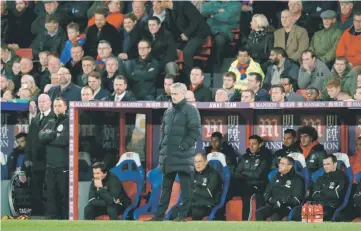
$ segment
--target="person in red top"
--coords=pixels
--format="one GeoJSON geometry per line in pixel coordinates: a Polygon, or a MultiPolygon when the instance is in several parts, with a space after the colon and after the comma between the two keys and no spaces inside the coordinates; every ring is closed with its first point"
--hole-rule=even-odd
{"type": "Polygon", "coordinates": [[[354,183],[357,183],[355,177],[357,173],[361,171],[361,136],[357,138],[356,143],[356,150],[353,156],[350,157],[350,161],[351,167],[353,171],[354,175],[354,183]]]}
{"type": "MultiPolygon", "coordinates": [[[[109,11],[107,16],[106,19],[108,23],[112,25],[119,31],[123,23],[124,17],[125,16],[121,13],[122,11],[121,1],[119,0],[111,0],[110,2],[109,0],[108,7],[109,11]]],[[[88,20],[88,27],[89,27],[95,24],[95,18],[94,16],[88,20]]]]}

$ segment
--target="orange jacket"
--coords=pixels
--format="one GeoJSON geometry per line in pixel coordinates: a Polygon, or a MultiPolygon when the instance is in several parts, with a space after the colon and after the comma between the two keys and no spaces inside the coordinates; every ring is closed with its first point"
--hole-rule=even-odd
{"type": "Polygon", "coordinates": [[[346,30],[341,37],[337,45],[336,54],[336,56],[345,56],[349,62],[353,64],[353,66],[356,66],[361,65],[361,35],[354,35],[354,28],[352,25],[352,27],[346,30]]]}
{"type": "MultiPolygon", "coordinates": [[[[124,15],[122,13],[118,12],[116,13],[110,13],[107,17],[107,22],[112,25],[119,31],[121,27],[122,23],[123,25],[124,15]]],[[[94,16],[88,20],[88,27],[89,27],[95,24],[95,20],[94,16]]]]}
{"type": "Polygon", "coordinates": [[[349,158],[350,160],[350,164],[354,174],[354,183],[357,183],[355,177],[357,173],[361,171],[361,150],[357,150],[354,155],[349,158]]]}

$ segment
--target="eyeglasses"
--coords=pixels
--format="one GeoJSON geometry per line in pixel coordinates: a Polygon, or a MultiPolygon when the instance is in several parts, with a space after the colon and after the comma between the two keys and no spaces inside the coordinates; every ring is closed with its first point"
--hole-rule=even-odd
{"type": "Polygon", "coordinates": [[[150,48],[148,47],[138,47],[139,50],[144,50],[150,48]]]}

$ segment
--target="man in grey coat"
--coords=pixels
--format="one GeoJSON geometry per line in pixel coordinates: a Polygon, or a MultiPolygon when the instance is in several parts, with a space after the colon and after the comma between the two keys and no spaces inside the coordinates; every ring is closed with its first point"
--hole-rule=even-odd
{"type": "Polygon", "coordinates": [[[159,147],[159,167],[163,173],[163,181],[161,199],[156,214],[150,221],[162,221],[169,204],[173,183],[178,173],[182,195],[182,200],[177,217],[174,219],[177,221],[184,221],[191,206],[191,201],[192,175],[194,171],[195,142],[196,142],[200,135],[201,124],[200,115],[198,109],[191,104],[187,103],[185,96],[187,89],[185,85],[181,83],[174,83],[171,88],[172,107],[168,108],[165,112],[163,117],[159,147]]]}
{"type": "Polygon", "coordinates": [[[318,59],[317,58],[314,52],[310,50],[305,50],[302,54],[301,67],[299,71],[298,84],[299,88],[303,89],[306,88],[314,87],[318,89],[322,89],[324,82],[325,78],[330,75],[330,71],[328,68],[325,63],[318,59]]]}

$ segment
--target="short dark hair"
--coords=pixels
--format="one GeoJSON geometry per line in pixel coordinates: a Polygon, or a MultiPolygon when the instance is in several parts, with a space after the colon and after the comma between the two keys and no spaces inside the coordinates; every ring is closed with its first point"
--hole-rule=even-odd
{"type": "Polygon", "coordinates": [[[78,32],[80,31],[79,26],[77,23],[73,22],[72,22],[67,25],[67,29],[73,29],[78,32]]]}
{"type": "Polygon", "coordinates": [[[103,8],[99,8],[95,10],[94,15],[97,14],[103,15],[106,19],[108,10],[103,8]]]}
{"type": "Polygon", "coordinates": [[[85,86],[81,88],[81,92],[83,89],[89,89],[92,93],[94,96],[94,90],[88,86],[85,86]]]}
{"type": "Polygon", "coordinates": [[[281,79],[288,79],[288,83],[291,85],[294,85],[294,80],[291,76],[285,75],[281,75],[281,79]]]}
{"type": "Polygon", "coordinates": [[[315,90],[319,96],[319,93],[320,95],[319,89],[318,89],[314,87],[310,87],[306,89],[309,90],[315,90]]]}
{"type": "Polygon", "coordinates": [[[76,42],[72,44],[72,48],[79,47],[81,47],[83,49],[82,45],[78,42],[76,42]]]}
{"type": "Polygon", "coordinates": [[[284,132],[284,134],[291,134],[293,138],[294,136],[294,139],[297,135],[296,131],[293,129],[286,129],[284,132]]]}
{"type": "Polygon", "coordinates": [[[139,43],[144,42],[148,44],[149,48],[153,47],[152,46],[152,42],[150,42],[150,41],[145,39],[141,39],[138,43],[139,46],[139,43]]]}
{"type": "Polygon", "coordinates": [[[125,76],[121,75],[117,75],[114,79],[114,81],[117,80],[123,80],[126,85],[128,82],[127,78],[125,76]]]}
{"type": "Polygon", "coordinates": [[[195,70],[200,70],[202,75],[204,75],[204,73],[202,69],[198,66],[196,66],[192,68],[192,70],[197,69],[195,70]]]}
{"type": "Polygon", "coordinates": [[[58,97],[53,100],[55,101],[61,101],[65,104],[63,105],[67,105],[66,100],[62,97],[58,97]]]}
{"type": "Polygon", "coordinates": [[[167,79],[171,79],[175,80],[176,77],[172,74],[168,74],[170,73],[166,74],[164,78],[167,79]]]}
{"type": "Polygon", "coordinates": [[[353,14],[354,18],[357,16],[361,16],[361,12],[359,9],[357,12],[356,10],[353,14]]]}
{"type": "Polygon", "coordinates": [[[294,166],[295,161],[294,160],[292,157],[288,156],[284,156],[280,159],[286,159],[288,162],[288,164],[294,166]]]}
{"type": "Polygon", "coordinates": [[[323,157],[323,161],[324,160],[331,158],[333,163],[337,163],[337,157],[335,155],[331,154],[327,154],[327,155],[323,157]]]}
{"type": "Polygon", "coordinates": [[[277,54],[281,55],[283,57],[287,57],[287,54],[284,48],[280,47],[275,47],[270,50],[274,52],[277,54]]]}
{"type": "Polygon", "coordinates": [[[26,138],[27,138],[27,136],[28,134],[24,132],[22,132],[18,133],[16,136],[15,134],[15,138],[16,140],[23,137],[26,138]]]}
{"type": "Polygon", "coordinates": [[[258,144],[259,144],[263,143],[263,139],[259,136],[257,135],[253,135],[249,137],[249,140],[253,139],[257,140],[258,144]]]}
{"type": "Polygon", "coordinates": [[[249,92],[250,93],[252,98],[255,98],[256,95],[255,94],[252,90],[248,89],[247,89],[243,91],[242,90],[241,97],[244,92],[249,92]]]}
{"type": "Polygon", "coordinates": [[[303,126],[298,129],[298,133],[299,139],[302,134],[306,134],[306,135],[310,136],[313,141],[317,141],[318,139],[318,134],[315,128],[311,126],[303,126]]]}
{"type": "Polygon", "coordinates": [[[133,14],[135,13],[128,13],[124,15],[124,19],[131,19],[133,22],[137,20],[137,17],[133,14]]]}
{"type": "Polygon", "coordinates": [[[111,43],[109,41],[105,40],[100,40],[98,44],[98,45],[101,44],[106,44],[110,46],[111,48],[111,43]]]}
{"type": "Polygon", "coordinates": [[[94,65],[95,63],[95,59],[93,57],[89,56],[84,56],[82,59],[82,61],[89,61],[93,62],[94,65]]]}
{"type": "Polygon", "coordinates": [[[307,49],[303,51],[302,54],[303,55],[309,53],[310,53],[312,58],[316,58],[316,54],[313,50],[309,49],[307,49]]]}
{"type": "Polygon", "coordinates": [[[223,137],[222,133],[218,132],[213,132],[211,136],[211,138],[214,138],[215,137],[221,140],[223,137]]]}
{"type": "Polygon", "coordinates": [[[256,77],[256,81],[262,84],[262,77],[260,73],[256,72],[250,72],[248,75],[250,76],[251,75],[256,77]]]}
{"type": "Polygon", "coordinates": [[[98,168],[100,169],[102,173],[107,173],[108,171],[105,163],[103,162],[96,162],[92,165],[92,169],[98,169],[98,168]]]}
{"type": "Polygon", "coordinates": [[[238,49],[237,56],[238,56],[240,52],[247,52],[247,53],[249,57],[250,53],[248,49],[244,47],[242,47],[238,49]]]}
{"type": "Polygon", "coordinates": [[[207,155],[205,153],[199,152],[198,153],[197,152],[195,156],[199,155],[205,160],[207,160],[207,155]]]}
{"type": "Polygon", "coordinates": [[[99,80],[100,78],[101,80],[101,76],[100,73],[96,71],[93,71],[89,73],[88,76],[89,77],[94,77],[94,78],[99,80]]]}
{"type": "Polygon", "coordinates": [[[162,23],[161,22],[160,19],[156,16],[152,16],[148,18],[148,22],[151,21],[156,21],[158,25],[162,23]]]}
{"type": "Polygon", "coordinates": [[[274,84],[276,85],[272,85],[271,88],[271,89],[275,88],[279,88],[281,91],[281,93],[285,93],[285,89],[284,89],[283,85],[279,84],[274,84]]]}
{"type": "Polygon", "coordinates": [[[49,14],[51,15],[46,15],[45,19],[45,23],[49,23],[51,22],[55,23],[59,23],[59,21],[58,17],[54,14],[49,14]]]}
{"type": "Polygon", "coordinates": [[[225,77],[231,77],[235,83],[237,79],[237,78],[236,74],[234,72],[230,71],[228,72],[226,72],[222,75],[225,77]]]}

